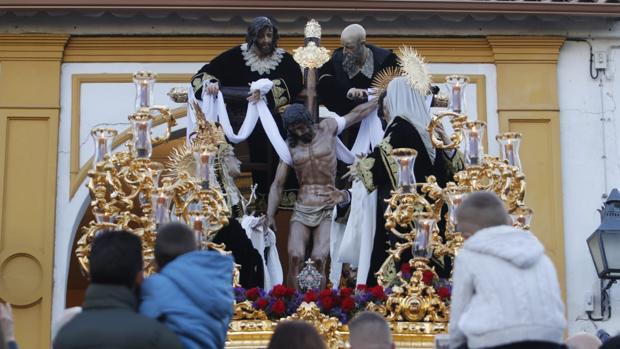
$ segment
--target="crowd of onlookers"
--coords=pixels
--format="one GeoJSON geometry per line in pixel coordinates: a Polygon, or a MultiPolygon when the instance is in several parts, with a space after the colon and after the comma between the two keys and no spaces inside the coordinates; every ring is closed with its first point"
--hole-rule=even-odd
{"type": "MultiPolygon", "coordinates": [[[[82,307],[68,309],[56,323],[53,344],[54,349],[168,348],[224,348],[227,330],[233,314],[232,270],[233,258],[215,251],[198,251],[192,229],[180,223],[172,223],[159,228],[154,252],[156,273],[144,280],[142,245],[139,237],[129,232],[119,231],[101,233],[93,241],[90,256],[90,282],[82,307]]],[[[472,193],[464,200],[457,212],[458,228],[466,239],[454,262],[451,311],[448,342],[436,347],[455,348],[568,348],[573,349],[620,348],[620,336],[607,338],[604,344],[597,336],[581,332],[565,339],[566,321],[556,272],[542,245],[532,233],[509,225],[509,216],[502,202],[491,192],[472,193]]],[[[349,322],[349,344],[352,349],[384,349],[395,348],[389,325],[382,316],[372,312],[361,312],[349,322]]],[[[324,341],[312,325],[298,321],[283,321],[278,324],[268,345],[268,349],[301,348],[326,348],[324,341]]],[[[0,348],[17,349],[13,333],[13,320],[10,305],[0,304],[0,348]]]]}

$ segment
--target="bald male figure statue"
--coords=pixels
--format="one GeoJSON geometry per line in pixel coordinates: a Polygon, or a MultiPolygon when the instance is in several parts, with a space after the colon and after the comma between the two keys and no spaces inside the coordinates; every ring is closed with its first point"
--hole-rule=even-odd
{"type": "MultiPolygon", "coordinates": [[[[331,215],[334,205],[344,200],[345,193],[335,189],[336,165],[336,137],[340,131],[360,121],[376,107],[376,99],[356,107],[348,114],[343,117],[325,119],[314,125],[308,111],[302,104],[293,104],[284,111],[283,120],[287,135],[287,141],[292,159],[292,164],[300,186],[290,222],[290,230],[288,244],[289,263],[287,277],[287,286],[298,288],[297,276],[306,257],[307,248],[312,237],[312,250],[310,256],[323,277],[321,289],[325,287],[327,258],[330,251],[330,237],[331,215]]],[[[271,186],[268,201],[267,219],[270,226],[275,230],[275,222],[274,218],[281,200],[284,183],[290,167],[280,160],[274,181],[271,186]]]]}
{"type": "Polygon", "coordinates": [[[355,107],[367,100],[366,92],[377,73],[388,67],[398,67],[397,58],[390,50],[383,49],[366,43],[366,30],[360,24],[353,24],[346,27],[341,34],[341,41],[342,47],[334,51],[330,61],[324,64],[319,71],[319,82],[318,86],[319,102],[339,115],[345,115],[355,107]]]}

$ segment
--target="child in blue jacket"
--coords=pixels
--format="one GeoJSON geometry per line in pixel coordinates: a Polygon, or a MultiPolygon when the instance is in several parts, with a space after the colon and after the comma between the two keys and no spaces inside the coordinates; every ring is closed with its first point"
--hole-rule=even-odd
{"type": "Polygon", "coordinates": [[[224,347],[227,330],[233,314],[233,295],[232,280],[233,257],[214,251],[196,251],[195,234],[189,227],[181,223],[170,223],[159,228],[154,251],[158,272],[145,280],[141,287],[141,298],[140,313],[148,317],[161,321],[178,336],[186,349],[219,349],[224,347]]]}

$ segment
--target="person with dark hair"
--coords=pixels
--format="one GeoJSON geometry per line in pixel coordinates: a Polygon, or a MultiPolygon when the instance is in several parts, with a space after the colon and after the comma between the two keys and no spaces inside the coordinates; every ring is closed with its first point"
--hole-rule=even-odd
{"type": "MultiPolygon", "coordinates": [[[[281,128],[280,111],[294,100],[303,88],[301,69],[290,54],[277,46],[279,37],[277,27],[266,17],[256,17],[248,28],[245,43],[223,52],[201,68],[191,81],[196,99],[202,100],[203,94],[216,95],[221,89],[234,128],[240,127],[246,114],[248,101],[255,101],[261,98],[259,90],[249,91],[248,84],[261,79],[270,79],[273,83],[271,90],[264,96],[278,127],[281,128]],[[207,91],[203,91],[203,81],[207,86],[207,91]]],[[[264,199],[277,164],[277,157],[260,122],[248,139],[250,160],[248,168],[252,169],[252,175],[259,199],[264,199]]]]}
{"type": "Polygon", "coordinates": [[[303,321],[280,321],[277,326],[266,349],[287,349],[291,348],[298,349],[326,349],[326,345],[316,329],[311,325],[303,321]]]}
{"type": "Polygon", "coordinates": [[[458,229],[466,240],[454,261],[453,285],[449,326],[450,348],[524,348],[541,349],[562,348],[565,327],[564,308],[556,271],[550,259],[545,255],[544,247],[532,233],[510,225],[511,219],[502,201],[493,192],[477,192],[468,195],[456,211],[458,229]]]}
{"type": "MultiPolygon", "coordinates": [[[[302,104],[293,104],[284,111],[283,118],[286,129],[288,146],[292,159],[292,165],[297,176],[300,187],[290,222],[290,234],[288,242],[289,264],[287,279],[288,286],[298,288],[297,277],[303,262],[306,260],[306,252],[312,238],[313,242],[310,257],[321,274],[325,276],[327,260],[330,250],[330,236],[331,216],[334,206],[341,201],[346,193],[336,190],[335,186],[336,168],[336,137],[344,129],[362,120],[376,107],[376,101],[371,101],[357,107],[343,117],[322,119],[318,124],[314,124],[307,109],[302,104]]],[[[275,230],[275,215],[281,200],[284,183],[289,171],[289,166],[280,160],[274,181],[270,187],[267,216],[269,226],[275,230]]],[[[326,279],[324,276],[320,287],[325,287],[326,279]]]]}
{"type": "Polygon", "coordinates": [[[137,313],[138,300],[136,294],[143,279],[143,265],[141,241],[138,236],[126,231],[110,231],[99,234],[93,241],[89,258],[91,282],[86,292],[83,311],[61,328],[54,341],[53,349],[92,349],[103,348],[150,349],[183,349],[181,342],[168,328],[154,320],[145,317],[137,313]]]}
{"type": "Polygon", "coordinates": [[[141,288],[141,296],[140,313],[148,317],[161,321],[178,336],[186,349],[218,349],[224,347],[227,329],[232,317],[233,309],[233,292],[232,288],[233,262],[232,257],[216,251],[196,251],[197,245],[195,232],[183,223],[174,222],[162,226],[158,229],[155,245],[155,256],[158,272],[145,280],[141,288]]]}

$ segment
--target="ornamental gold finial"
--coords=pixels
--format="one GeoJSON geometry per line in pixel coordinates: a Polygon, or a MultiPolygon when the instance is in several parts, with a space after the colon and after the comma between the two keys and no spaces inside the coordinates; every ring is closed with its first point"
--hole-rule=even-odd
{"type": "Polygon", "coordinates": [[[321,27],[319,23],[314,19],[310,19],[312,20],[308,21],[305,27],[304,34],[305,34],[305,38],[316,38],[320,39],[321,37],[321,27]]]}

